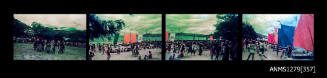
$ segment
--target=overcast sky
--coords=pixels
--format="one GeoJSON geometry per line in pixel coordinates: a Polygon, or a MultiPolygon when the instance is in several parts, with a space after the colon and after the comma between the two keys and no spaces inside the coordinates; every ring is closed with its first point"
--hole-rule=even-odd
{"type": "Polygon", "coordinates": [[[32,22],[36,22],[41,24],[45,26],[49,26],[62,27],[72,28],[71,27],[78,29],[83,30],[87,29],[86,28],[86,14],[14,14],[14,18],[15,18],[28,25],[31,26],[32,22]]]}
{"type": "Polygon", "coordinates": [[[253,26],[254,30],[258,33],[262,34],[263,35],[268,35],[268,33],[272,33],[274,30],[274,28],[280,28],[281,26],[280,23],[282,24],[290,26],[294,26],[296,27],[298,23],[300,16],[300,14],[243,14],[243,22],[247,22],[253,26]],[[277,22],[280,21],[280,22],[281,23],[277,22]]]}
{"type": "Polygon", "coordinates": [[[217,21],[216,14],[167,14],[166,17],[166,31],[173,33],[183,32],[186,33],[191,33],[202,34],[206,35],[210,34],[214,32],[216,27],[213,25],[217,23],[217,21]]]}
{"type": "Polygon", "coordinates": [[[107,20],[117,20],[121,19],[125,22],[126,26],[119,32],[123,33],[132,33],[143,34],[147,33],[160,34],[162,30],[161,24],[162,20],[161,16],[163,16],[160,14],[96,14],[97,17],[98,15],[100,19],[107,20]]]}

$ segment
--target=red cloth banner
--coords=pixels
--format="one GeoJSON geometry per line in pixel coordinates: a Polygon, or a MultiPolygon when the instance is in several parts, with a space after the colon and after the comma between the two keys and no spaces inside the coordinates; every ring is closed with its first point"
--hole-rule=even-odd
{"type": "Polygon", "coordinates": [[[135,43],[136,41],[136,34],[124,34],[124,44],[135,43]]]}
{"type": "Polygon", "coordinates": [[[131,43],[135,43],[136,41],[136,34],[131,34],[131,43]]]}
{"type": "Polygon", "coordinates": [[[268,34],[268,43],[274,43],[275,42],[274,39],[273,34],[268,34]]]}
{"type": "Polygon", "coordinates": [[[274,35],[274,43],[277,44],[278,44],[278,28],[275,28],[275,31],[273,37],[274,35]]]}
{"type": "Polygon", "coordinates": [[[300,21],[299,19],[298,25],[295,30],[293,46],[300,47],[305,49],[309,51],[313,51],[314,47],[314,14],[301,14],[300,21]]]}
{"type": "Polygon", "coordinates": [[[126,44],[130,43],[130,34],[124,34],[124,44],[126,44]]]}

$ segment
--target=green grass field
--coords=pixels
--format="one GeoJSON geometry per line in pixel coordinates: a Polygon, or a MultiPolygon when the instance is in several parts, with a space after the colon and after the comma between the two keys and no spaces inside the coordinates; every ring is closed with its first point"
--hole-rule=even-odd
{"type": "Polygon", "coordinates": [[[64,52],[64,54],[58,54],[58,50],[56,47],[56,52],[54,55],[53,53],[49,54],[45,52],[38,52],[34,50],[33,49],[33,44],[19,43],[14,43],[14,60],[86,60],[86,48],[82,48],[72,47],[66,46],[64,52]]]}

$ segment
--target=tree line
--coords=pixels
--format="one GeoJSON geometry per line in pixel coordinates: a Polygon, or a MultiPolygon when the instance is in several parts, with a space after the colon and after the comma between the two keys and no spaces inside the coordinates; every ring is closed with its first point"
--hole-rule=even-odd
{"type": "Polygon", "coordinates": [[[16,37],[24,38],[41,37],[42,39],[51,40],[64,40],[70,42],[78,42],[85,43],[86,41],[86,30],[79,30],[74,28],[70,28],[70,30],[61,30],[57,27],[54,27],[46,26],[36,22],[32,22],[31,26],[27,25],[24,23],[16,19],[14,19],[13,24],[14,25],[13,32],[13,36],[16,37]]]}

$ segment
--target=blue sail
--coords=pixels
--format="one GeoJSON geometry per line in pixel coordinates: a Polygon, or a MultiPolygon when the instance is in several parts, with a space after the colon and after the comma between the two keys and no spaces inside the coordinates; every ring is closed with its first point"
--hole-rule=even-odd
{"type": "Polygon", "coordinates": [[[294,34],[295,30],[295,26],[289,26],[281,24],[281,27],[278,31],[278,44],[282,47],[287,47],[289,45],[293,47],[294,34]]]}

